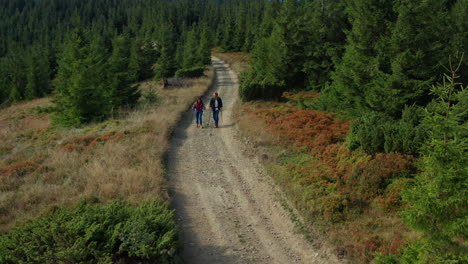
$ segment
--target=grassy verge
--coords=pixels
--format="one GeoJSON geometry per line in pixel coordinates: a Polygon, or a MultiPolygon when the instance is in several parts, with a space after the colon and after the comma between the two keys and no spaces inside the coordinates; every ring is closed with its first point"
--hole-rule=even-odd
{"type": "MultiPolygon", "coordinates": [[[[303,103],[317,98],[318,94],[303,92],[286,94],[287,103],[261,101],[244,103],[238,114],[237,123],[240,130],[255,146],[270,174],[286,194],[312,230],[318,230],[336,249],[336,254],[341,258],[346,259],[353,263],[368,263],[378,254],[397,254],[406,243],[416,237],[400,220],[399,212],[404,205],[401,200],[400,193],[416,172],[414,164],[415,158],[409,155],[385,154],[369,155],[359,150],[351,151],[347,149],[344,142],[349,130],[350,122],[330,113],[305,109],[303,103]]],[[[238,74],[246,68],[246,55],[231,53],[217,56],[226,60],[238,74]]]]}
{"type": "Polygon", "coordinates": [[[23,103],[0,110],[0,231],[7,232],[13,227],[21,226],[55,206],[69,206],[83,200],[96,199],[102,204],[108,204],[121,199],[129,206],[166,200],[167,192],[163,157],[168,148],[168,138],[183,113],[197,97],[205,93],[213,81],[213,70],[210,66],[204,78],[180,80],[175,81],[170,89],[163,89],[158,83],[150,81],[140,84],[145,97],[138,109],[121,112],[106,122],[93,124],[77,129],[64,129],[51,126],[50,99],[42,99],[23,103]]]}

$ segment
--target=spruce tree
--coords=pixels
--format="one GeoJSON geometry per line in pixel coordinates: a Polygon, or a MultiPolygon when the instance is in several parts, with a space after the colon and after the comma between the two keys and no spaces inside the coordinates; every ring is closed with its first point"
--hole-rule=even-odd
{"type": "MultiPolygon", "coordinates": [[[[448,4],[449,0],[402,0],[396,2],[395,7],[398,17],[394,27],[389,43],[384,44],[390,47],[390,56],[392,73],[388,85],[390,90],[398,91],[395,95],[400,99],[401,103],[426,105],[430,100],[429,89],[431,84],[434,83],[436,76],[440,76],[444,71],[443,65],[447,64],[446,62],[449,55],[449,46],[445,44],[451,36],[448,25],[449,19],[448,4]]],[[[401,105],[395,106],[401,108],[401,105]]]]}
{"type": "Polygon", "coordinates": [[[461,75],[458,81],[462,83],[464,86],[468,86],[468,20],[468,0],[457,0],[451,9],[450,21],[448,23],[451,29],[450,44],[450,54],[459,58],[463,56],[463,60],[460,69],[461,75]],[[461,55],[464,53],[464,56],[461,55]]]}
{"type": "Polygon", "coordinates": [[[167,84],[167,79],[175,74],[177,64],[175,56],[176,54],[176,39],[174,26],[171,24],[164,24],[159,33],[159,37],[157,45],[157,48],[160,54],[155,66],[155,80],[163,80],[165,87],[167,84]]]}
{"type": "Polygon", "coordinates": [[[132,82],[136,82],[140,80],[142,75],[141,70],[141,57],[140,59],[141,54],[141,50],[137,41],[135,40],[131,41],[130,50],[129,60],[128,65],[128,80],[132,82]]]}
{"type": "Polygon", "coordinates": [[[335,70],[335,66],[339,61],[343,54],[346,37],[344,32],[347,27],[347,17],[344,8],[344,1],[333,0],[331,1],[312,1],[306,7],[306,15],[303,17],[308,37],[308,43],[304,46],[306,60],[304,64],[304,70],[307,76],[306,86],[316,91],[319,91],[331,83],[331,73],[335,70]]]}
{"type": "Polygon", "coordinates": [[[136,86],[132,86],[129,76],[130,41],[127,35],[116,36],[112,43],[112,52],[108,62],[108,71],[109,77],[107,90],[108,98],[112,111],[123,106],[133,106],[136,104],[139,97],[138,89],[136,86]]]}
{"type": "Polygon", "coordinates": [[[44,96],[49,93],[50,89],[50,67],[47,50],[43,47],[36,47],[28,54],[27,65],[27,75],[26,73],[27,83],[25,89],[25,99],[30,100],[39,97],[44,96]]]}
{"type": "Polygon", "coordinates": [[[200,37],[199,40],[199,44],[197,52],[199,60],[201,65],[207,65],[211,64],[211,40],[210,33],[209,29],[207,25],[203,25],[201,29],[200,37]]]}
{"type": "Polygon", "coordinates": [[[56,92],[55,103],[58,111],[55,117],[55,121],[64,126],[78,126],[84,123],[96,120],[100,120],[108,114],[108,104],[106,100],[104,88],[106,82],[104,68],[105,70],[106,51],[103,45],[103,40],[98,38],[93,39],[91,43],[87,41],[83,32],[76,30],[68,37],[62,53],[59,58],[59,64],[57,76],[55,82],[56,92]]]}
{"type": "Polygon", "coordinates": [[[3,84],[5,88],[2,92],[4,95],[8,103],[12,103],[24,100],[25,91],[26,83],[26,60],[25,55],[16,44],[14,46],[13,43],[8,53],[2,60],[1,67],[2,65],[2,75],[0,80],[3,84]]]}
{"type": "Polygon", "coordinates": [[[199,36],[198,36],[196,28],[194,28],[188,32],[186,36],[186,39],[184,45],[183,61],[182,66],[185,69],[189,69],[193,67],[198,66],[202,63],[199,57],[199,47],[198,45],[199,41],[199,36]]]}
{"type": "Polygon", "coordinates": [[[272,65],[275,69],[273,74],[279,75],[277,76],[286,83],[288,89],[293,89],[297,88],[304,89],[306,76],[303,70],[305,61],[304,50],[305,45],[308,43],[307,33],[303,18],[304,12],[303,2],[299,2],[295,0],[286,0],[283,4],[271,37],[270,38],[271,52],[270,57],[274,57],[271,60],[272,65]]]}
{"type": "Polygon", "coordinates": [[[400,110],[401,102],[397,102],[402,99],[397,97],[399,92],[386,89],[386,82],[389,73],[388,64],[388,57],[378,49],[382,42],[387,40],[390,34],[388,28],[394,15],[392,9],[392,1],[368,0],[349,0],[346,9],[352,29],[347,34],[347,42],[342,60],[337,66],[332,76],[333,83],[331,88],[326,90],[324,98],[330,99],[326,104],[337,107],[342,110],[349,110],[360,111],[375,110],[381,112],[388,112],[393,113],[400,110]]]}
{"type": "Polygon", "coordinates": [[[423,122],[430,130],[430,139],[422,149],[422,158],[418,165],[422,173],[417,175],[413,186],[403,192],[403,198],[408,204],[403,213],[403,219],[412,229],[423,233],[422,240],[418,249],[405,251],[403,257],[414,263],[463,263],[466,258],[466,250],[464,242],[466,239],[468,228],[467,216],[468,212],[468,185],[467,181],[468,145],[467,125],[468,93],[458,82],[455,70],[451,76],[447,76],[443,83],[432,88],[432,92],[438,97],[431,104],[427,115],[423,122]]]}

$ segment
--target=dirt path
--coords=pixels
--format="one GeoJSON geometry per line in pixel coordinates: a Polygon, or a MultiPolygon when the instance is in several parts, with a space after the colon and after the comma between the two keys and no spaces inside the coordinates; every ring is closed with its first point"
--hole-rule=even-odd
{"type": "Polygon", "coordinates": [[[216,59],[212,59],[216,74],[215,84],[203,101],[208,102],[209,95],[214,91],[219,91],[224,103],[223,122],[220,128],[196,129],[192,114],[188,112],[176,130],[171,142],[171,148],[168,159],[168,174],[170,178],[172,203],[176,211],[176,218],[181,228],[182,238],[184,242],[184,258],[187,263],[301,263],[336,263],[336,258],[322,249],[317,250],[299,234],[294,232],[294,226],[287,212],[278,201],[278,193],[270,178],[266,175],[258,161],[244,155],[246,148],[236,137],[237,131],[230,114],[237,99],[237,78],[227,65],[216,59]]]}

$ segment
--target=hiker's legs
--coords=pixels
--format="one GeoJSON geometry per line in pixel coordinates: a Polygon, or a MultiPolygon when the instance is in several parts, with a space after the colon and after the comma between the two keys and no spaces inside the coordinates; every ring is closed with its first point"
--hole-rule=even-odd
{"type": "Polygon", "coordinates": [[[215,122],[215,126],[218,127],[219,117],[219,110],[215,110],[214,112],[213,110],[213,118],[215,122]]]}
{"type": "Polygon", "coordinates": [[[202,124],[202,113],[204,112],[200,111],[197,110],[196,113],[196,121],[197,125],[202,124]]]}
{"type": "Polygon", "coordinates": [[[201,126],[203,123],[203,111],[197,111],[197,121],[201,126]]]}

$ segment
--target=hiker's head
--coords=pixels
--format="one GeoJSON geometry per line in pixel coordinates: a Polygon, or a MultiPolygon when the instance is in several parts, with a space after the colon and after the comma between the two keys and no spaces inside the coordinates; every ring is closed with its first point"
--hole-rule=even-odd
{"type": "Polygon", "coordinates": [[[218,98],[218,93],[216,91],[214,94],[214,98],[218,98]]]}
{"type": "Polygon", "coordinates": [[[202,98],[200,97],[197,98],[197,103],[201,103],[202,102],[202,98]]]}

